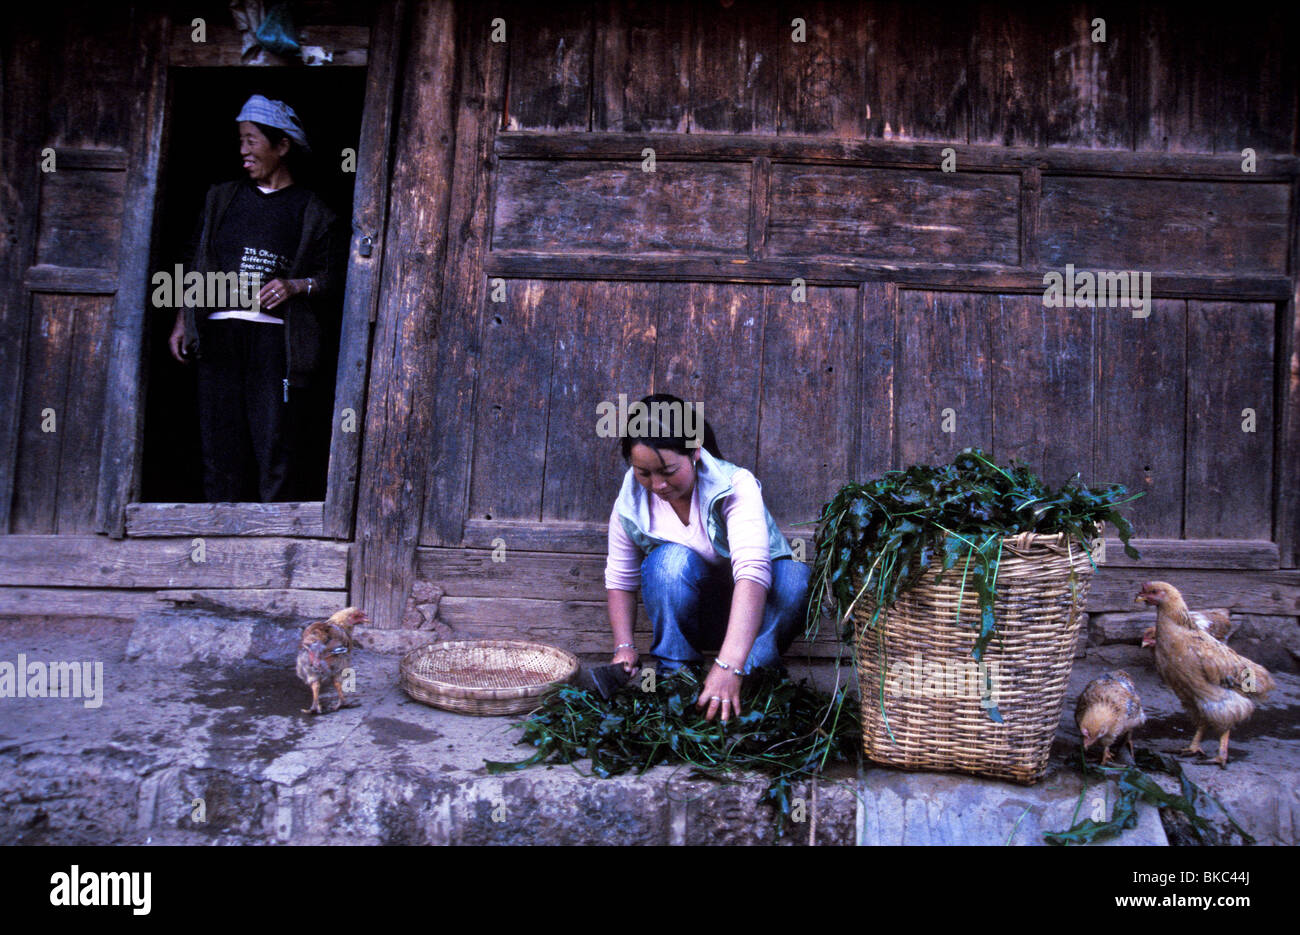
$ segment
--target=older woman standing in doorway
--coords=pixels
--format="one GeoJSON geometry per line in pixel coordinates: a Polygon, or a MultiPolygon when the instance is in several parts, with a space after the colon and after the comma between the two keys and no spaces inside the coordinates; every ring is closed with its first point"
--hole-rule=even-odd
{"type": "Polygon", "coordinates": [[[336,284],[332,263],[335,216],[317,195],[294,182],[301,158],[310,151],[305,131],[294,110],[283,102],[253,94],[236,117],[245,179],[214,185],[208,192],[190,270],[255,275],[261,284],[254,307],[185,307],[179,311],[168,344],[173,357],[184,364],[196,359],[204,492],[206,501],[281,501],[301,498],[303,472],[299,461],[303,424],[301,392],[321,365],[322,326],[319,309],[336,284]]]}

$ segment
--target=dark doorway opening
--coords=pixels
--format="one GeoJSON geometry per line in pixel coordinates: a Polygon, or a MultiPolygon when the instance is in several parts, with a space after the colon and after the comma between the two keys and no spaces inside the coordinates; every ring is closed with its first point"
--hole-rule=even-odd
{"type": "MultiPolygon", "coordinates": [[[[195,231],[209,186],[245,176],[240,161],[236,117],[243,102],[255,92],[290,103],[303,122],[313,150],[308,172],[294,180],[318,193],[339,218],[338,242],[345,247],[349,240],[356,172],[345,164],[344,150],[358,151],[365,92],[365,68],[342,67],[296,68],[173,68],[159,181],[159,216],[149,269],[171,271],[178,262],[188,269],[195,231]]],[[[145,349],[147,378],[140,493],[141,502],[203,502],[195,367],[178,364],[168,353],[167,340],[176,317],[174,308],[149,309],[145,349]]],[[[325,499],[342,294],[341,285],[325,319],[332,323],[324,336],[320,380],[307,390],[309,419],[302,483],[305,501],[325,499]]],[[[339,271],[345,270],[346,253],[339,255],[339,271]]]]}

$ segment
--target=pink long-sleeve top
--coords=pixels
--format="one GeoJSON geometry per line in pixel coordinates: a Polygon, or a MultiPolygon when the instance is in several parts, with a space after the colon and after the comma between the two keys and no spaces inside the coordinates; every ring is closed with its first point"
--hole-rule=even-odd
{"type": "MultiPolygon", "coordinates": [[[[733,582],[742,579],[755,581],[767,589],[771,583],[770,545],[764,506],[758,481],[750,471],[740,468],[731,477],[732,491],[723,502],[722,514],[727,530],[727,542],[730,550],[733,582]]],[[[651,504],[651,526],[646,532],[654,538],[686,545],[712,565],[720,565],[725,561],[715,550],[707,534],[699,500],[699,483],[693,489],[689,524],[683,525],[670,504],[648,492],[651,504]]],[[[608,537],[608,553],[605,578],[606,589],[637,591],[640,584],[640,566],[645,556],[627,534],[615,509],[611,512],[608,537]]]]}

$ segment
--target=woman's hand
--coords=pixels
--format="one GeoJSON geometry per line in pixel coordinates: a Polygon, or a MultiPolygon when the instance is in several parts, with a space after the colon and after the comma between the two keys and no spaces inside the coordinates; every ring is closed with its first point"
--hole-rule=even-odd
{"type": "Polygon", "coordinates": [[[273,309],[291,297],[305,290],[305,286],[301,285],[299,280],[290,280],[277,278],[269,281],[263,285],[259,292],[259,302],[262,308],[273,309]]]}
{"type": "Polygon", "coordinates": [[[743,678],[732,670],[724,670],[715,664],[710,668],[696,706],[707,710],[705,716],[706,720],[712,720],[716,714],[720,714],[722,722],[726,723],[731,716],[740,716],[740,689],[743,678]]]}
{"type": "Polygon", "coordinates": [[[636,668],[639,661],[639,656],[634,648],[624,647],[616,650],[611,663],[621,663],[625,671],[630,675],[636,668]]]}
{"type": "Polygon", "coordinates": [[[183,364],[188,364],[190,360],[185,347],[185,336],[184,317],[183,312],[178,312],[174,326],[168,340],[168,348],[174,359],[183,364]]]}

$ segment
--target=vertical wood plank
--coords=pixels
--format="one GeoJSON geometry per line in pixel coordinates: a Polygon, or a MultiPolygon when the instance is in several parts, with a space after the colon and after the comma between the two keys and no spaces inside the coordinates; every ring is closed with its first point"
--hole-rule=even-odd
{"type": "Polygon", "coordinates": [[[899,289],[893,283],[864,283],[859,290],[859,327],[858,376],[853,410],[857,413],[854,446],[855,455],[853,480],[864,481],[898,467],[896,431],[895,355],[899,289]]]}
{"type": "Polygon", "coordinates": [[[388,0],[377,7],[372,32],[358,156],[357,186],[354,190],[345,292],[343,298],[326,496],[323,515],[324,534],[337,539],[352,538],[363,431],[342,432],[346,410],[359,417],[366,413],[370,326],[376,315],[384,252],[383,234],[387,215],[390,172],[389,155],[393,130],[400,50],[407,8],[403,0],[388,0]],[[371,257],[360,256],[363,240],[368,237],[371,242],[371,257]]]}
{"type": "Polygon", "coordinates": [[[763,376],[763,343],[765,288],[759,285],[706,283],[664,283],[660,286],[654,391],[672,393],[690,403],[703,402],[705,417],[714,428],[724,459],[751,469],[756,463],[758,447],[760,392],[763,376]]]}
{"type": "Polygon", "coordinates": [[[494,176],[493,144],[499,126],[505,79],[506,47],[489,41],[491,10],[485,8],[468,14],[462,29],[463,47],[483,50],[481,54],[462,56],[455,141],[454,172],[448,221],[449,239],[438,332],[446,337],[437,343],[435,395],[433,401],[435,431],[430,459],[420,541],[428,544],[459,544],[468,507],[474,420],[475,378],[484,316],[500,305],[489,302],[483,269],[492,217],[491,193],[494,176]]]}
{"type": "Polygon", "coordinates": [[[866,136],[866,109],[864,76],[866,69],[866,22],[860,2],[835,3],[830,0],[812,0],[808,3],[786,4],[782,8],[792,14],[782,18],[779,50],[781,74],[780,122],[779,133],[787,135],[824,135],[857,140],[866,136]],[[806,42],[793,42],[791,22],[797,16],[806,22],[806,42]]]}
{"type": "Polygon", "coordinates": [[[869,3],[864,11],[866,52],[864,113],[868,135],[884,139],[968,142],[971,103],[968,47],[972,28],[971,7],[953,4],[893,3],[869,3]]]}
{"type": "Polygon", "coordinates": [[[1127,308],[1103,310],[1098,314],[1097,371],[1098,424],[1096,482],[1123,482],[1132,492],[1146,495],[1122,508],[1141,538],[1182,538],[1185,448],[1184,430],[1186,359],[1186,304],[1184,300],[1156,299],[1146,319],[1135,319],[1127,308]]]}
{"type": "Polygon", "coordinates": [[[73,324],[78,296],[39,294],[32,297],[32,319],[25,363],[12,525],[13,533],[52,534],[57,532],[56,523],[60,459],[70,420],[67,404],[73,324]]]}
{"type": "Polygon", "coordinates": [[[103,419],[94,434],[95,449],[83,448],[79,457],[89,458],[97,477],[84,479],[94,499],[86,504],[94,513],[86,517],[74,509],[68,520],[77,531],[96,529],[118,539],[125,535],[125,505],[139,493],[141,477],[145,383],[143,368],[148,283],[165,105],[167,100],[166,37],[170,31],[170,18],[164,14],[147,14],[141,11],[128,47],[133,68],[131,87],[139,89],[128,96],[129,157],[124,208],[121,220],[120,280],[110,321],[100,319],[108,341],[103,353],[95,358],[94,366],[102,369],[85,371],[99,377],[96,399],[104,408],[85,411],[85,418],[103,419]]]}
{"type": "Polygon", "coordinates": [[[641,282],[580,282],[550,284],[566,294],[556,321],[541,513],[544,520],[606,521],[627,467],[621,456],[619,440],[596,435],[596,406],[603,401],[618,406],[620,393],[626,394],[629,403],[650,392],[655,355],[658,284],[641,282]]]}
{"type": "Polygon", "coordinates": [[[782,35],[780,16],[771,8],[756,9],[749,4],[737,3],[728,6],[713,3],[695,5],[690,96],[690,131],[695,132],[754,134],[776,134],[778,125],[779,71],[778,51],[782,35]]]}
{"type": "MultiPolygon", "coordinates": [[[[514,3],[500,13],[507,23],[509,58],[507,129],[513,130],[588,130],[590,125],[591,80],[594,28],[592,3],[553,4],[514,3]]],[[[471,16],[494,17],[496,11],[483,8],[471,16]]],[[[500,44],[490,43],[484,50],[485,55],[493,54],[490,46],[500,44]]]]}
{"type": "Polygon", "coordinates": [[[1048,103],[1044,141],[1048,145],[1101,149],[1130,149],[1133,145],[1132,113],[1130,108],[1132,51],[1140,40],[1132,7],[1123,3],[1105,2],[1098,4],[1073,4],[1053,9],[1043,37],[1050,57],[1048,75],[1048,103]],[[1093,36],[1101,26],[1092,26],[1098,19],[1104,21],[1105,41],[1094,41],[1093,36]]]}
{"type": "Polygon", "coordinates": [[[1047,48],[1060,14],[1040,7],[1020,6],[1012,8],[981,6],[974,15],[971,42],[971,143],[994,143],[1010,146],[1039,146],[1044,140],[1047,118],[1047,96],[1049,61],[1047,48]]]}
{"type": "Polygon", "coordinates": [[[686,132],[689,125],[691,5],[684,0],[608,0],[605,24],[596,30],[593,70],[592,130],[630,132],[686,132]]]}
{"type": "Polygon", "coordinates": [[[358,508],[356,562],[352,583],[353,600],[365,609],[377,628],[397,627],[403,618],[410,590],[434,429],[431,399],[434,388],[434,355],[428,352],[439,334],[436,298],[441,294],[446,245],[455,127],[456,19],[453,0],[434,0],[418,6],[412,27],[400,124],[404,131],[398,143],[392,190],[398,193],[420,192],[420,197],[395,197],[386,235],[381,306],[373,341],[371,391],[368,401],[358,508]]]}
{"type": "Polygon", "coordinates": [[[947,462],[963,447],[977,446],[993,451],[993,409],[991,395],[991,326],[998,313],[996,295],[901,290],[899,297],[899,335],[895,378],[899,468],[919,463],[947,462]],[[945,432],[945,422],[953,430],[945,432]]]}
{"type": "MultiPolygon", "coordinates": [[[[1283,343],[1280,349],[1278,370],[1279,440],[1275,456],[1277,475],[1275,505],[1274,540],[1278,545],[1282,567],[1296,567],[1300,562],[1300,312],[1300,284],[1296,284],[1291,301],[1286,304],[1279,332],[1283,343]]],[[[1300,250],[1297,235],[1293,232],[1292,256],[1294,269],[1295,257],[1300,250]]],[[[1293,184],[1293,205],[1300,194],[1300,184],[1293,184]]]]}
{"type": "Polygon", "coordinates": [[[1219,61],[1221,50],[1215,38],[1222,28],[1221,17],[1188,15],[1186,11],[1154,4],[1139,7],[1136,14],[1139,42],[1135,51],[1133,72],[1135,149],[1177,152],[1213,152],[1220,100],[1219,69],[1213,64],[1219,61]]]}
{"type": "Polygon", "coordinates": [[[855,403],[858,318],[858,291],[842,288],[810,288],[807,303],[795,304],[782,300],[783,286],[770,286],[767,290],[759,446],[754,472],[762,484],[765,504],[779,524],[816,520],[824,504],[849,477],[855,456],[852,444],[855,403]]]}
{"type": "Polygon", "coordinates": [[[992,341],[994,363],[992,385],[993,449],[999,463],[1009,463],[1013,458],[1031,466],[1046,483],[1056,487],[1078,470],[1086,483],[1093,481],[1094,310],[1087,308],[1064,309],[1043,307],[1041,295],[1004,295],[988,297],[993,304],[992,341]]]}
{"type": "Polygon", "coordinates": [[[1212,64],[1221,76],[1217,118],[1212,126],[1214,152],[1239,154],[1243,148],[1250,147],[1258,153],[1293,153],[1298,127],[1297,97],[1300,93],[1300,61],[1294,53],[1295,13],[1275,6],[1253,11],[1248,15],[1213,17],[1217,46],[1221,51],[1212,64]]]}
{"type": "MultiPolygon", "coordinates": [[[[106,392],[106,385],[119,389],[111,380],[109,357],[115,338],[110,298],[79,296],[73,300],[70,355],[74,376],[69,382],[61,430],[64,434],[58,466],[58,492],[55,527],[59,534],[94,532],[101,463],[101,443],[105,429],[105,404],[113,402],[106,392]]],[[[138,382],[140,374],[136,371],[129,374],[138,382]]],[[[121,343],[129,348],[129,341],[123,339],[121,343]]]]}
{"type": "Polygon", "coordinates": [[[22,275],[34,260],[38,217],[37,210],[40,179],[39,151],[44,139],[44,109],[30,105],[46,98],[46,60],[41,51],[41,37],[34,31],[6,30],[0,39],[0,217],[4,217],[8,236],[0,236],[0,399],[7,401],[0,408],[0,535],[10,532],[24,410],[19,402],[22,397],[31,302],[22,275]]]}
{"type": "MultiPolygon", "coordinates": [[[[490,303],[485,310],[481,361],[473,423],[473,468],[469,492],[469,515],[478,520],[511,519],[537,520],[541,518],[543,480],[546,466],[549,392],[556,345],[556,328],[573,297],[572,284],[555,281],[507,281],[505,303],[490,303]]],[[[460,426],[446,425],[442,431],[461,431],[460,426]]]]}
{"type": "Polygon", "coordinates": [[[1185,532],[1186,538],[1267,538],[1272,534],[1274,306],[1263,303],[1208,302],[1193,300],[1188,303],[1187,467],[1186,472],[1185,532]],[[1255,431],[1244,431],[1245,409],[1255,410],[1255,431]]]}

